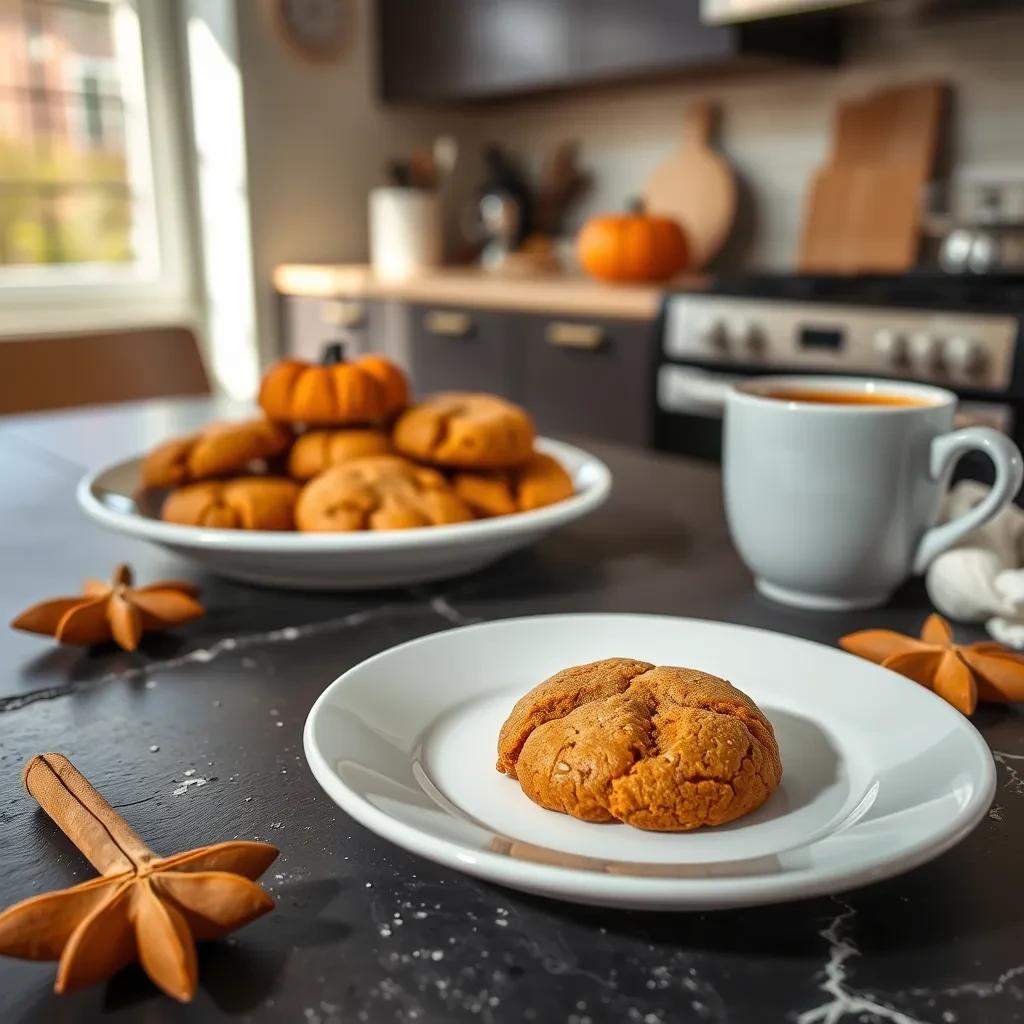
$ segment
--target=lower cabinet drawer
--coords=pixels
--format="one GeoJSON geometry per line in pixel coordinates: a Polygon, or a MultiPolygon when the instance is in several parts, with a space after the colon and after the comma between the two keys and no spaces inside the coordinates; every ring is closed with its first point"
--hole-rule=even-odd
{"type": "Polygon", "coordinates": [[[325,344],[342,341],[349,355],[357,355],[376,350],[374,341],[379,332],[379,304],[358,299],[328,299],[293,296],[280,296],[282,347],[283,354],[314,361],[319,359],[325,344]]]}
{"type": "Polygon", "coordinates": [[[655,350],[654,325],[646,321],[577,319],[523,316],[520,341],[523,353],[523,402],[533,416],[541,432],[553,435],[575,434],[641,446],[649,443],[652,413],[651,380],[655,350]]]}
{"type": "Polygon", "coordinates": [[[493,392],[515,400],[519,393],[517,355],[509,337],[513,318],[505,313],[462,308],[407,305],[397,310],[387,326],[387,354],[406,368],[417,394],[422,395],[445,390],[464,390],[493,392]]]}

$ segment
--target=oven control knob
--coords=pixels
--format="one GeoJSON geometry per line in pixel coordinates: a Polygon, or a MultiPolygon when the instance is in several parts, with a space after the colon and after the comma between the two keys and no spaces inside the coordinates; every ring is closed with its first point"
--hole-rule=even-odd
{"type": "Polygon", "coordinates": [[[699,343],[705,348],[709,348],[718,351],[725,351],[728,347],[729,340],[722,320],[716,317],[707,317],[698,325],[696,333],[699,343]]]}
{"type": "Polygon", "coordinates": [[[939,339],[927,332],[916,332],[909,338],[909,352],[910,358],[915,367],[926,370],[938,368],[941,362],[941,351],[939,339]]]}
{"type": "Polygon", "coordinates": [[[766,346],[766,338],[763,329],[755,323],[748,323],[745,327],[743,335],[743,343],[746,350],[750,355],[759,356],[765,352],[766,346]]]}
{"type": "Polygon", "coordinates": [[[730,332],[730,342],[739,350],[747,354],[758,354],[763,350],[765,341],[763,332],[757,324],[746,320],[738,320],[732,324],[730,332]]]}
{"type": "Polygon", "coordinates": [[[978,372],[985,364],[985,353],[984,348],[978,340],[967,336],[958,335],[948,338],[943,350],[945,363],[954,371],[968,374],[978,372]]]}
{"type": "Polygon", "coordinates": [[[880,329],[875,333],[873,341],[875,351],[886,360],[892,364],[897,365],[904,363],[907,357],[907,341],[903,334],[887,329],[880,329]]]}

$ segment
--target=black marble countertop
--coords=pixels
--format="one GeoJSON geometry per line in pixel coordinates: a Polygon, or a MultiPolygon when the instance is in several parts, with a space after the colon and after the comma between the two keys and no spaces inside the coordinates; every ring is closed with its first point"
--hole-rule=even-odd
{"type": "Polygon", "coordinates": [[[905,876],[834,897],[742,911],[659,915],[587,908],[532,898],[470,879],[399,850],[353,822],[318,789],[303,761],[300,733],[308,708],[327,683],[358,661],[399,642],[469,622],[532,613],[593,610],[670,613],[756,625],[829,643],[848,629],[877,625],[916,631],[929,608],[919,584],[906,587],[890,607],[852,617],[790,611],[760,599],[728,542],[716,468],[650,453],[592,445],[615,473],[614,495],[601,511],[494,567],[457,582],[402,591],[348,595],[277,592],[223,582],[156,549],[106,533],[78,513],[73,490],[82,472],[211,418],[210,401],[154,402],[0,422],[0,612],[6,621],[33,599],[64,592],[128,559],[143,580],[185,575],[203,584],[209,615],[175,633],[147,639],[141,653],[61,648],[36,637],[0,629],[0,905],[84,880],[93,870],[21,789],[20,766],[34,752],[65,751],[160,854],[234,837],[266,839],[282,849],[264,881],[278,900],[277,911],[200,953],[200,988],[192,1005],[180,1006],[156,992],[136,967],[104,985],[59,998],[51,993],[54,965],[0,959],[0,1021],[80,1021],[102,1016],[132,1022],[229,1019],[318,1023],[377,1021],[663,1024],[676,1021],[935,1024],[1024,1020],[1024,719],[1016,709],[984,708],[975,719],[997,757],[999,791],[987,820],[957,848],[905,876]]]}

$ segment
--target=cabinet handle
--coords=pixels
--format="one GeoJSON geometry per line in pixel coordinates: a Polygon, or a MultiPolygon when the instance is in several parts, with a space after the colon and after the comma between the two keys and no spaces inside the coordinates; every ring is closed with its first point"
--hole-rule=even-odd
{"type": "Polygon", "coordinates": [[[435,335],[462,338],[467,336],[472,328],[472,319],[468,314],[460,312],[440,311],[431,311],[424,316],[424,325],[427,331],[435,335]]]}
{"type": "Polygon", "coordinates": [[[595,325],[556,321],[548,324],[545,331],[545,338],[548,343],[555,346],[588,350],[596,350],[602,345],[605,339],[604,329],[595,325]]]}
{"type": "Polygon", "coordinates": [[[321,321],[328,325],[346,328],[355,328],[363,325],[365,321],[365,308],[363,304],[358,302],[333,301],[324,303],[321,312],[321,321]]]}

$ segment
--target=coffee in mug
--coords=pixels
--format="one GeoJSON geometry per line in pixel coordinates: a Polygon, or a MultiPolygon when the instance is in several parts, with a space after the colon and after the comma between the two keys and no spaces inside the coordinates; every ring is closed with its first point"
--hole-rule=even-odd
{"type": "Polygon", "coordinates": [[[761,592],[783,603],[814,609],[847,609],[882,604],[909,575],[923,572],[933,558],[989,519],[1018,494],[1024,474],[1020,451],[1008,437],[989,427],[953,428],[957,397],[949,390],[918,384],[840,377],[761,377],[734,386],[726,397],[723,452],[723,474],[727,520],[734,542],[761,592]],[[983,501],[964,515],[939,527],[935,525],[954,465],[965,452],[976,450],[986,453],[995,466],[995,484],[983,501]]]}

